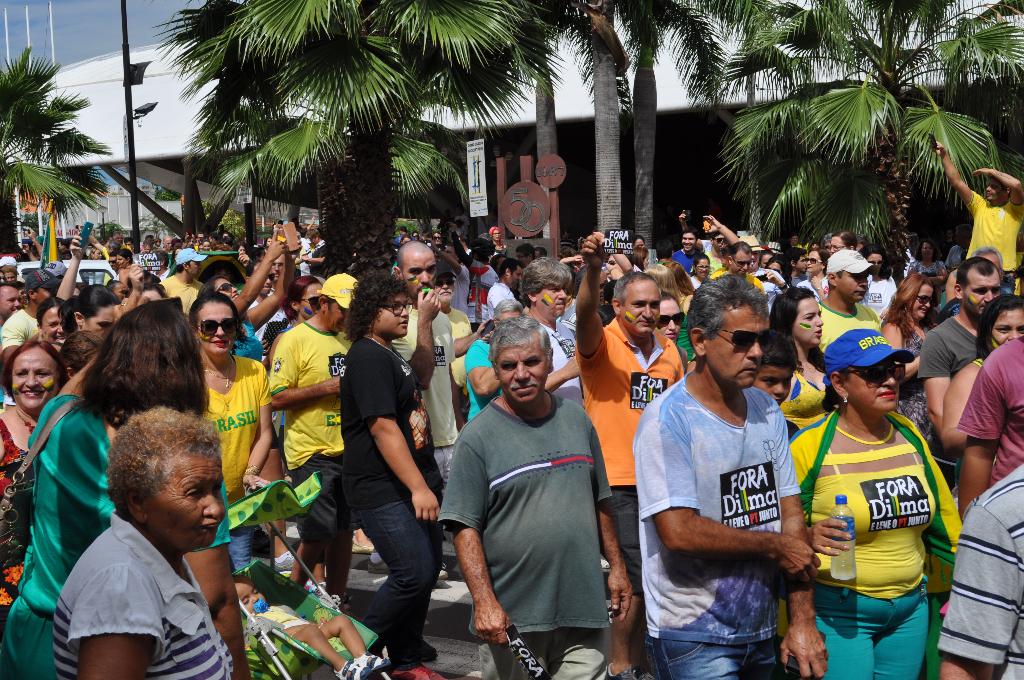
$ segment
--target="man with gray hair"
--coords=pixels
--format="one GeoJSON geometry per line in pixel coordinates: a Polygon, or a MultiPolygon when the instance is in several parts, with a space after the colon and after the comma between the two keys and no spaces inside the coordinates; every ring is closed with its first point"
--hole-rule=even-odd
{"type": "Polygon", "coordinates": [[[481,639],[480,652],[482,680],[527,680],[522,668],[510,650],[506,631],[512,623],[553,680],[599,680],[605,673],[603,630],[608,624],[604,581],[599,558],[602,552],[612,567],[608,579],[612,617],[623,618],[628,614],[632,592],[619,551],[609,501],[611,495],[596,430],[582,407],[545,389],[551,366],[552,349],[548,335],[535,319],[516,317],[502,320],[490,337],[489,359],[502,393],[466,426],[458,440],[449,482],[439,518],[455,535],[456,552],[474,603],[471,630],[481,639]]]}
{"type": "Polygon", "coordinates": [[[773,397],[753,387],[763,350],[772,339],[765,296],[737,276],[727,276],[703,284],[694,296],[686,322],[696,357],[694,370],[650,404],[641,417],[634,442],[648,634],[646,645],[658,680],[729,678],[769,679],[777,661],[773,645],[777,622],[780,572],[787,580],[789,628],[781,644],[781,664],[794,655],[800,666],[800,678],[822,677],[827,668],[825,645],[815,626],[813,587],[819,561],[808,542],[799,487],[789,447],[786,422],[773,397]]]}
{"type": "Polygon", "coordinates": [[[575,333],[558,320],[565,314],[566,304],[572,281],[570,270],[567,266],[551,258],[541,258],[533,261],[525,267],[520,284],[520,294],[526,306],[526,315],[536,320],[547,333],[552,344],[553,356],[553,372],[548,376],[547,390],[583,405],[583,397],[576,354],[575,333]]]}

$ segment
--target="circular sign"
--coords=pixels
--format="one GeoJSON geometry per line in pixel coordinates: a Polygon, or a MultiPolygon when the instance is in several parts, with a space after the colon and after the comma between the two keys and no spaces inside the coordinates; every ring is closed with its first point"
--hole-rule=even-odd
{"type": "Polygon", "coordinates": [[[538,184],[528,181],[522,181],[512,186],[506,193],[501,202],[499,216],[504,226],[517,236],[530,237],[541,231],[549,217],[549,203],[548,196],[538,184]]]}
{"type": "Polygon", "coordinates": [[[550,154],[543,157],[538,160],[535,173],[537,179],[537,183],[546,188],[551,189],[558,187],[565,180],[566,174],[566,167],[565,163],[561,157],[555,154],[550,154]]]}

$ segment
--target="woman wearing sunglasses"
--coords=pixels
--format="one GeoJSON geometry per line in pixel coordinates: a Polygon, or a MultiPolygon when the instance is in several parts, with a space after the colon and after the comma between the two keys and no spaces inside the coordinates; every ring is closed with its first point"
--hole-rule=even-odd
{"type": "Polygon", "coordinates": [[[784,416],[800,428],[806,427],[821,419],[825,414],[823,403],[825,386],[824,357],[820,347],[823,323],[820,308],[813,292],[801,287],[792,287],[776,297],[769,316],[770,327],[776,334],[777,340],[791,343],[796,350],[798,365],[789,398],[781,406],[784,416]]]}
{"type": "Polygon", "coordinates": [[[812,547],[822,557],[814,591],[818,630],[826,635],[830,670],[826,677],[857,678],[917,678],[924,660],[930,619],[926,589],[925,564],[928,554],[952,566],[961,525],[950,491],[924,440],[912,422],[895,412],[905,365],[916,357],[907,349],[894,349],[883,336],[871,329],[851,329],[826,348],[826,408],[833,411],[817,423],[796,434],[790,444],[812,547]],[[855,576],[845,579],[832,572],[832,558],[849,549],[841,541],[855,539],[855,576]],[[829,518],[839,495],[852,510],[854,531],[847,534],[847,521],[829,518]]]}
{"type": "Polygon", "coordinates": [[[671,293],[662,291],[662,293],[657,322],[657,330],[672,342],[679,351],[684,367],[688,366],[687,362],[693,360],[687,357],[693,352],[686,330],[686,315],[680,308],[679,303],[671,293]]]}
{"type": "Polygon", "coordinates": [[[808,277],[808,281],[813,287],[815,293],[819,299],[824,299],[827,295],[827,278],[826,271],[828,258],[829,254],[827,249],[821,246],[812,246],[807,253],[807,257],[808,263],[806,273],[808,277]]]}
{"type": "Polygon", "coordinates": [[[894,348],[910,350],[915,359],[905,365],[905,375],[900,388],[898,412],[913,422],[933,452],[939,453],[943,451],[939,433],[935,431],[928,414],[927,402],[923,380],[917,376],[920,363],[920,355],[926,333],[935,326],[934,286],[921,274],[911,272],[898,286],[890,304],[881,332],[894,348]]]}
{"type": "MultiPolygon", "coordinates": [[[[217,291],[198,295],[188,316],[200,343],[209,403],[206,417],[216,425],[221,439],[223,473],[229,504],[247,494],[247,489],[258,488],[269,483],[259,475],[267,460],[272,440],[269,384],[266,371],[260,361],[232,354],[237,339],[245,340],[246,332],[237,309],[229,297],[217,291]]],[[[251,561],[253,526],[231,529],[229,551],[233,571],[246,566],[251,561]]]]}

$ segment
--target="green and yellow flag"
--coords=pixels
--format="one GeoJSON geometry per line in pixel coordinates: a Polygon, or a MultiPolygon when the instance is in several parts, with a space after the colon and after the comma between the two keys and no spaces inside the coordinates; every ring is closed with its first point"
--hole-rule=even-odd
{"type": "Polygon", "coordinates": [[[55,217],[53,200],[50,199],[48,206],[49,217],[43,239],[41,253],[41,260],[40,267],[45,267],[48,263],[53,262],[58,260],[57,240],[55,233],[55,217]]]}

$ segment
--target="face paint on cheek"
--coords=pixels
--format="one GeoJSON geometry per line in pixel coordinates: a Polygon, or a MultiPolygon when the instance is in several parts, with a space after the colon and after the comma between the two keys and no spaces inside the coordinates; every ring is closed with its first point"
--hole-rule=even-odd
{"type": "Polygon", "coordinates": [[[48,392],[52,390],[55,385],[55,379],[52,378],[46,382],[43,383],[44,390],[48,392]]]}
{"type": "Polygon", "coordinates": [[[12,383],[12,389],[13,395],[18,395],[20,394],[19,389],[20,385],[12,383]]]}
{"type": "Polygon", "coordinates": [[[974,296],[969,294],[968,298],[971,303],[977,305],[980,301],[974,296]]]}
{"type": "Polygon", "coordinates": [[[200,333],[200,337],[203,341],[207,342],[211,342],[214,336],[210,336],[200,333]]]}
{"type": "Polygon", "coordinates": [[[625,312],[625,316],[630,323],[631,323],[635,322],[637,317],[628,312],[625,312]]]}
{"type": "Polygon", "coordinates": [[[553,301],[548,294],[545,293],[543,296],[543,300],[544,302],[547,306],[551,306],[553,303],[553,301]]]}
{"type": "Polygon", "coordinates": [[[990,337],[990,343],[993,349],[998,348],[999,344],[994,337],[990,337]]]}
{"type": "Polygon", "coordinates": [[[407,279],[408,282],[415,282],[419,279],[418,278],[414,276],[407,279]]]}
{"type": "Polygon", "coordinates": [[[313,315],[313,311],[311,309],[307,308],[303,308],[303,312],[308,315],[311,316],[313,315]]]}
{"type": "Polygon", "coordinates": [[[811,330],[812,326],[808,324],[803,323],[799,323],[799,325],[802,329],[807,330],[811,330]]]}

